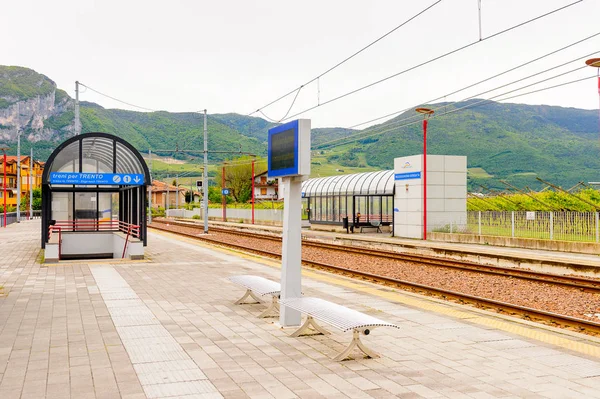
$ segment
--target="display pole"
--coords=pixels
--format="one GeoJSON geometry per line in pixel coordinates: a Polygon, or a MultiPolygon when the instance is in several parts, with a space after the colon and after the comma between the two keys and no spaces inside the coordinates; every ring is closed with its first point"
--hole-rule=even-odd
{"type": "MultiPolygon", "coordinates": [[[[283,237],[282,254],[281,289],[281,299],[296,298],[301,297],[301,189],[302,176],[295,177],[282,177],[283,182],[289,189],[286,193],[284,200],[283,237]]],[[[282,306],[280,312],[280,323],[283,327],[300,325],[301,319],[301,315],[299,311],[282,306]]]]}

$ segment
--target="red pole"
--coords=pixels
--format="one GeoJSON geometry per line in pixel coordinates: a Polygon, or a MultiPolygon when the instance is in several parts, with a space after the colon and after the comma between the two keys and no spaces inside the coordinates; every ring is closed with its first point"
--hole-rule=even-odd
{"type": "Polygon", "coordinates": [[[423,211],[424,212],[423,219],[423,240],[427,240],[427,143],[427,119],[423,119],[423,135],[424,139],[423,146],[423,192],[423,211]]]}
{"type": "Polygon", "coordinates": [[[251,193],[252,213],[252,219],[251,223],[254,224],[255,222],[255,213],[254,209],[255,197],[255,167],[254,169],[255,162],[256,161],[252,160],[252,189],[251,193]]]}
{"type": "MultiPolygon", "coordinates": [[[[226,198],[224,194],[222,192],[222,216],[224,223],[226,220],[226,198]]],[[[223,165],[222,170],[222,189],[225,189],[225,165],[223,165]]]]}
{"type": "Polygon", "coordinates": [[[7,179],[6,175],[7,159],[6,153],[4,150],[3,163],[3,170],[4,174],[3,181],[3,198],[4,202],[3,207],[4,222],[4,226],[6,229],[7,221],[7,204],[6,199],[7,195],[6,186],[6,179],[7,179]]]}

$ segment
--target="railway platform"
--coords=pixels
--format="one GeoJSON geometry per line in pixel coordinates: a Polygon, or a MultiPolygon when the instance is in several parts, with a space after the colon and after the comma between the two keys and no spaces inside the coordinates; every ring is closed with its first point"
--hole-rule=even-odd
{"type": "Polygon", "coordinates": [[[310,270],[303,270],[303,293],[345,305],[402,327],[376,329],[363,340],[383,356],[376,359],[356,358],[338,363],[332,359],[347,344],[349,336],[333,330],[331,336],[289,338],[290,331],[258,316],[265,306],[233,304],[243,291],[226,279],[235,274],[251,274],[277,280],[280,273],[278,262],[214,247],[169,233],[149,232],[146,260],[67,261],[49,265],[40,264],[40,221],[28,221],[0,229],[0,365],[0,398],[9,398],[345,398],[441,398],[523,397],[528,398],[600,398],[600,339],[514,319],[336,275],[310,270]]]}

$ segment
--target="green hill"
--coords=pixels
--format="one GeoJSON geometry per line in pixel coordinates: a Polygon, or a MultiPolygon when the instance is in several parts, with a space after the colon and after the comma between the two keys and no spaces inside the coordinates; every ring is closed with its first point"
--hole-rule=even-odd
{"type": "MultiPolygon", "coordinates": [[[[505,179],[515,186],[537,188],[542,186],[536,176],[567,188],[581,181],[600,181],[600,142],[597,111],[550,106],[496,103],[477,104],[478,99],[465,102],[429,104],[438,111],[430,120],[428,132],[428,154],[466,155],[468,159],[469,183],[472,189],[481,184],[494,188],[505,188],[500,181],[505,179]]],[[[22,151],[26,153],[33,144],[36,157],[45,159],[57,144],[73,134],[74,114],[74,101],[47,77],[27,68],[0,66],[0,122],[0,141],[11,145],[10,154],[16,153],[15,141],[18,132],[22,132],[22,151]],[[17,102],[28,106],[17,107],[17,102]],[[25,108],[29,114],[23,114],[25,108]]],[[[392,168],[393,158],[422,153],[421,123],[413,110],[382,124],[359,130],[339,128],[315,128],[312,132],[313,176],[320,176],[392,168]],[[404,127],[410,121],[417,122],[404,127]]],[[[151,149],[157,154],[196,164],[201,162],[203,143],[203,115],[198,113],[138,112],[104,108],[94,103],[81,102],[82,131],[101,131],[114,134],[127,140],[144,153],[151,149]]],[[[276,124],[260,118],[229,113],[208,115],[209,158],[213,165],[236,155],[223,152],[247,152],[262,156],[266,155],[268,129],[276,124]]]]}

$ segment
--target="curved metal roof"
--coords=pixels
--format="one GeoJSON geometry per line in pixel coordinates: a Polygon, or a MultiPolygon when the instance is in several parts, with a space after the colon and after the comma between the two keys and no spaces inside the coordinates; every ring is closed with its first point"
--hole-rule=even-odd
{"type": "Polygon", "coordinates": [[[302,183],[302,191],[305,197],[335,195],[393,195],[394,185],[394,170],[392,170],[332,176],[321,178],[315,178],[307,180],[302,183]]]}
{"type": "Polygon", "coordinates": [[[57,147],[48,159],[43,173],[42,184],[49,184],[49,176],[51,172],[96,172],[130,174],[143,174],[145,178],[144,184],[148,184],[151,180],[148,168],[140,153],[130,144],[119,137],[105,133],[96,132],[82,134],[68,139],[57,147]]]}

